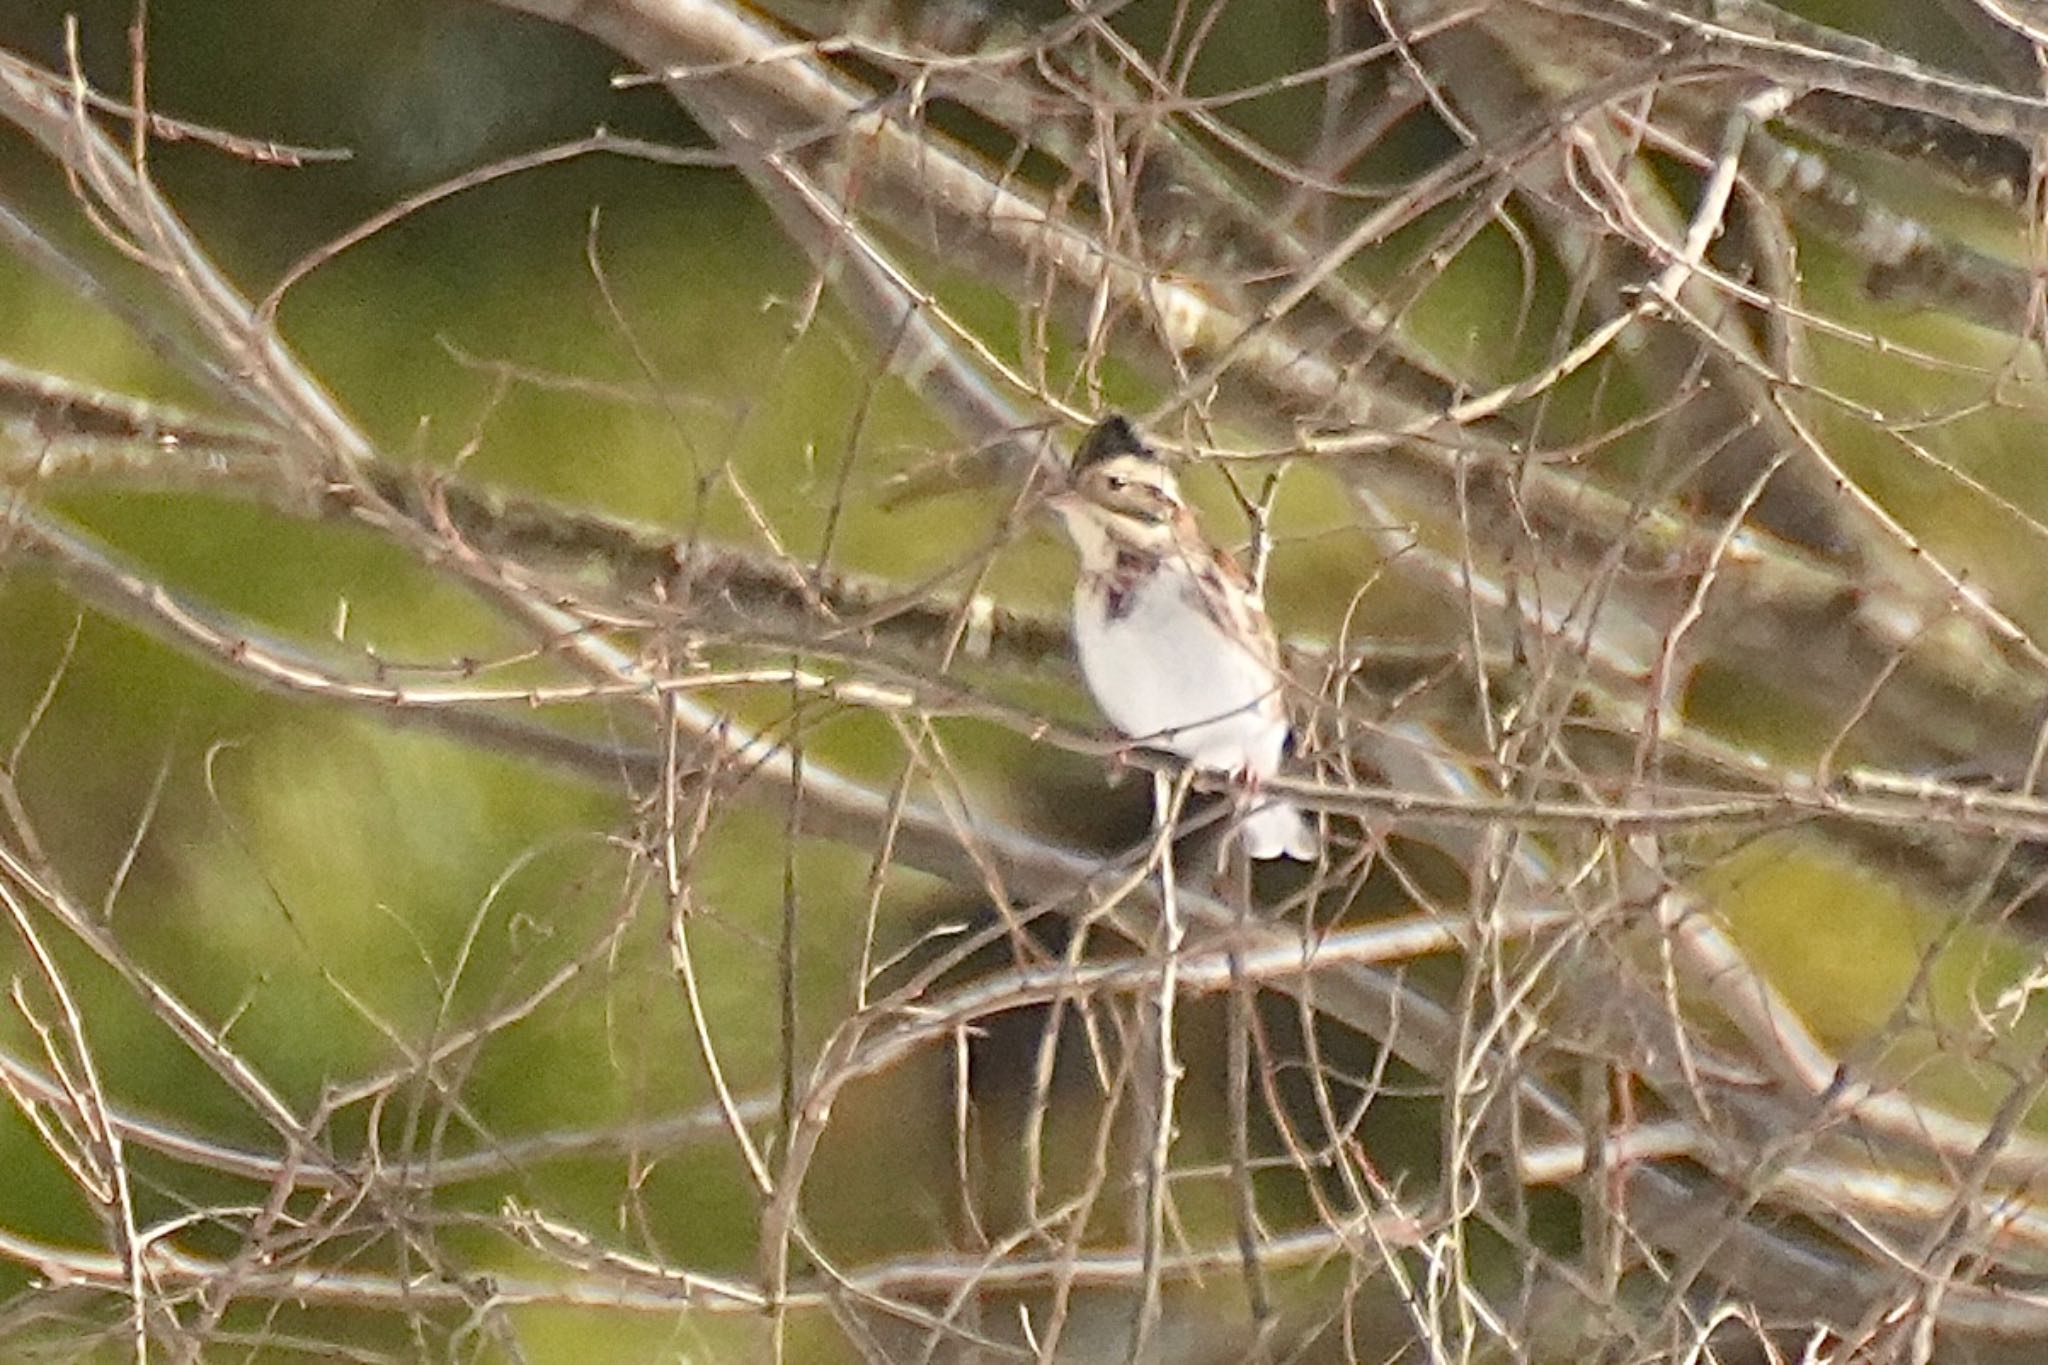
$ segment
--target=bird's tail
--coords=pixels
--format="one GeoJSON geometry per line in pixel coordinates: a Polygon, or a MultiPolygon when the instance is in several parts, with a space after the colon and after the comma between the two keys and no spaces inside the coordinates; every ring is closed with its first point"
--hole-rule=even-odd
{"type": "Polygon", "coordinates": [[[1258,801],[1242,820],[1243,840],[1247,854],[1254,860],[1268,860],[1284,856],[1303,861],[1313,860],[1319,852],[1319,841],[1316,829],[1303,812],[1291,803],[1279,798],[1266,798],[1258,801]]]}

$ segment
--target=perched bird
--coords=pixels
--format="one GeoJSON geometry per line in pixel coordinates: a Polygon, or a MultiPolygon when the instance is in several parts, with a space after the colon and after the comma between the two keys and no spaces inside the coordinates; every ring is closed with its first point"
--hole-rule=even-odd
{"type": "Polygon", "coordinates": [[[1235,774],[1251,792],[1241,828],[1244,846],[1253,859],[1314,858],[1318,847],[1317,832],[1298,809],[1281,798],[1258,796],[1259,783],[1278,772],[1289,734],[1275,634],[1258,595],[1240,566],[1205,539],[1170,470],[1124,417],[1112,414],[1091,429],[1076,454],[1068,488],[1048,499],[1079,549],[1080,569],[1074,600],[1074,637],[1082,670],[1095,700],[1116,728],[1129,738],[1185,756],[1196,768],[1235,774]]]}

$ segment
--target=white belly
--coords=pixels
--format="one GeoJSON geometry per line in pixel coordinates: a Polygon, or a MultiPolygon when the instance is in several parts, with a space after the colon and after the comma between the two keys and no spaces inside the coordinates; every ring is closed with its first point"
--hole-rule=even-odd
{"type": "Polygon", "coordinates": [[[1180,753],[1202,768],[1270,776],[1277,772],[1287,731],[1273,672],[1251,649],[1223,634],[1189,596],[1189,578],[1170,564],[1136,588],[1125,615],[1113,623],[1106,619],[1104,602],[1076,595],[1075,638],[1082,671],[1099,706],[1116,728],[1132,739],[1180,753]]]}

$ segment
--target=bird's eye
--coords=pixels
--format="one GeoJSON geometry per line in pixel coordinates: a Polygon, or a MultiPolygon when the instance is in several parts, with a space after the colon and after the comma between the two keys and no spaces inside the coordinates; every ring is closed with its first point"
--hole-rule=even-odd
{"type": "Polygon", "coordinates": [[[1106,477],[1105,483],[1108,489],[1113,492],[1122,492],[1130,486],[1130,480],[1121,476],[1111,475],[1106,477]]]}

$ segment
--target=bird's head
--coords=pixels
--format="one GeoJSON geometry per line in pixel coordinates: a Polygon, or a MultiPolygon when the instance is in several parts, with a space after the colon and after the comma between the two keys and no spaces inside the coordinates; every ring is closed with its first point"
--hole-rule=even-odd
{"type": "Polygon", "coordinates": [[[1096,558],[1106,551],[1111,558],[1119,547],[1158,553],[1173,546],[1177,524],[1187,513],[1176,479],[1156,451],[1143,441],[1126,418],[1114,413],[1092,428],[1076,453],[1067,488],[1047,500],[1061,515],[1085,557],[1096,558]]]}

